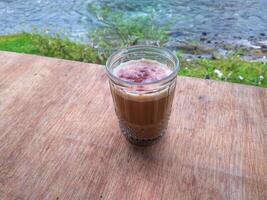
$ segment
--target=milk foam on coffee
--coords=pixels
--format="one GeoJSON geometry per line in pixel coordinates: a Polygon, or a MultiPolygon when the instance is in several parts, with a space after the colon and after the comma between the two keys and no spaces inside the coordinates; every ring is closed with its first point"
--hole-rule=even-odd
{"type": "Polygon", "coordinates": [[[155,81],[160,80],[168,76],[171,72],[171,71],[165,64],[159,63],[160,62],[145,59],[142,59],[138,60],[132,60],[121,64],[113,70],[114,75],[123,80],[135,83],[150,83],[155,81]]]}

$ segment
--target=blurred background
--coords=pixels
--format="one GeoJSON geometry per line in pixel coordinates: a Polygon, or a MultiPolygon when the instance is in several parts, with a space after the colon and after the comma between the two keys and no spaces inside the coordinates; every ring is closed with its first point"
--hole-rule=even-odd
{"type": "Polygon", "coordinates": [[[182,69],[180,74],[190,76],[249,84],[267,87],[266,77],[267,47],[267,0],[223,0],[219,1],[211,0],[159,0],[155,1],[149,0],[133,0],[129,1],[117,0],[28,0],[0,0],[0,50],[13,51],[23,53],[28,53],[74,60],[104,64],[108,56],[116,49],[132,45],[145,44],[163,46],[175,52],[182,62],[182,69]]]}

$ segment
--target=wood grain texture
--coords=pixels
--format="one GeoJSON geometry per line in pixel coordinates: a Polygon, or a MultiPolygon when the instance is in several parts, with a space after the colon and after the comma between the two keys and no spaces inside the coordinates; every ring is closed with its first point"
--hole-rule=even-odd
{"type": "Polygon", "coordinates": [[[191,78],[179,77],[176,91],[171,119],[166,136],[158,144],[147,148],[138,148],[128,144],[119,131],[107,80],[103,66],[28,55],[0,52],[0,199],[103,199],[234,199],[267,199],[267,89],[191,78]]]}

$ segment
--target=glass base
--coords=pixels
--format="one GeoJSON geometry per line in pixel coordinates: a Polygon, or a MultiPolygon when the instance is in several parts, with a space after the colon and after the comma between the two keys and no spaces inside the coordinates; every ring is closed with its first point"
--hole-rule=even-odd
{"type": "Polygon", "coordinates": [[[149,139],[139,139],[132,135],[129,130],[121,120],[119,123],[119,125],[121,130],[123,134],[127,140],[128,141],[132,144],[134,145],[141,146],[150,146],[156,143],[161,139],[164,134],[165,131],[163,129],[163,131],[160,135],[155,138],[149,139]]]}

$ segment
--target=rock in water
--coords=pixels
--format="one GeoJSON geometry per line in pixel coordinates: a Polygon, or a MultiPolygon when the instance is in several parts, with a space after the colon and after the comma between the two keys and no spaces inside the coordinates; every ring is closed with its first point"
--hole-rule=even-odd
{"type": "Polygon", "coordinates": [[[217,60],[222,59],[222,57],[218,52],[214,51],[213,53],[212,51],[212,59],[217,60]]]}
{"type": "Polygon", "coordinates": [[[264,52],[267,51],[267,40],[263,40],[265,41],[261,41],[257,42],[257,46],[258,44],[261,48],[263,52],[264,50],[264,52]]]}

